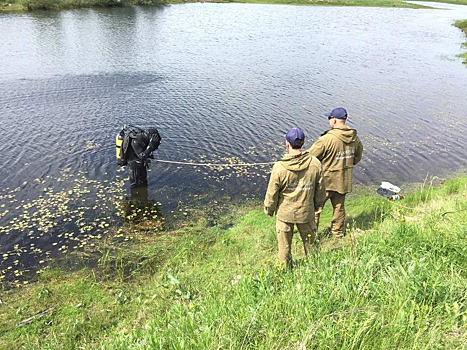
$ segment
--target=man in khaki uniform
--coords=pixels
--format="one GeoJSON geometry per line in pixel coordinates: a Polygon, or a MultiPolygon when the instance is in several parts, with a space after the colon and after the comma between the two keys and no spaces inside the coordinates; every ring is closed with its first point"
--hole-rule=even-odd
{"type": "MultiPolygon", "coordinates": [[[[331,226],[331,233],[337,237],[344,237],[345,208],[344,206],[346,194],[352,191],[352,177],[353,167],[361,160],[363,147],[357,135],[357,131],[345,125],[347,118],[347,111],[343,108],[339,107],[334,109],[331,113],[327,113],[331,130],[322,134],[310,149],[310,153],[321,161],[323,167],[326,186],[326,195],[331,201],[333,208],[333,216],[331,226]]],[[[315,218],[316,226],[319,224],[320,211],[317,211],[315,218]]]]}
{"type": "Polygon", "coordinates": [[[304,246],[305,254],[309,253],[310,245],[314,240],[316,231],[314,216],[314,210],[320,210],[325,200],[325,187],[322,167],[320,162],[307,151],[301,151],[305,138],[303,131],[298,128],[292,128],[286,135],[286,148],[288,153],[279,161],[274,164],[264,202],[264,212],[271,217],[277,213],[276,228],[279,250],[279,260],[286,263],[288,268],[292,267],[291,247],[294,225],[298,228],[304,246]]]}

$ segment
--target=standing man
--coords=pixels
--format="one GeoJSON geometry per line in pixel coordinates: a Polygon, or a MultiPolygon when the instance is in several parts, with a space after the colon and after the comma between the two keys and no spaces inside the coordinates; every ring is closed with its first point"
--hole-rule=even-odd
{"type": "Polygon", "coordinates": [[[325,187],[322,167],[320,162],[307,151],[302,152],[305,136],[302,130],[298,128],[292,128],[287,132],[285,145],[287,152],[282,159],[274,164],[264,202],[264,211],[270,217],[277,214],[276,228],[279,250],[279,260],[286,263],[288,268],[292,268],[292,259],[291,248],[294,226],[296,225],[301,236],[306,256],[310,249],[310,244],[314,241],[317,228],[314,219],[314,211],[320,210],[325,200],[325,187]]]}
{"type": "MultiPolygon", "coordinates": [[[[357,131],[346,126],[347,112],[343,107],[333,109],[330,113],[325,114],[329,120],[330,130],[322,134],[310,149],[310,153],[321,161],[324,170],[324,174],[326,185],[326,200],[330,198],[333,208],[333,216],[331,226],[331,233],[335,236],[340,238],[344,236],[345,209],[344,204],[346,194],[352,191],[352,177],[353,167],[361,160],[363,147],[357,135],[357,131]]],[[[317,228],[321,211],[317,211],[315,219],[317,228]]]]}

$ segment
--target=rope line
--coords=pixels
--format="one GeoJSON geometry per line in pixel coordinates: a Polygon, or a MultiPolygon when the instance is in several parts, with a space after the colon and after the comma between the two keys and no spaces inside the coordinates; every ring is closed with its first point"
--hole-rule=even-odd
{"type": "Polygon", "coordinates": [[[167,160],[156,159],[152,159],[151,161],[163,163],[177,164],[180,165],[200,166],[204,166],[208,167],[212,166],[221,167],[245,167],[252,166],[265,165],[269,165],[274,164],[274,162],[252,163],[241,163],[235,164],[223,163],[225,164],[219,163],[201,163],[183,162],[167,160]]]}

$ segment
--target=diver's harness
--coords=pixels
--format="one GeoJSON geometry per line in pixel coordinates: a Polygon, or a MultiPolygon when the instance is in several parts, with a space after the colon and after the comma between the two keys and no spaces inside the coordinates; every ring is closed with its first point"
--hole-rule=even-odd
{"type": "Polygon", "coordinates": [[[149,166],[150,159],[153,159],[153,154],[151,153],[159,147],[161,140],[161,136],[156,128],[149,128],[146,130],[130,125],[125,125],[116,136],[116,156],[118,165],[123,166],[128,164],[131,166],[131,162],[142,161],[145,167],[149,166]]]}

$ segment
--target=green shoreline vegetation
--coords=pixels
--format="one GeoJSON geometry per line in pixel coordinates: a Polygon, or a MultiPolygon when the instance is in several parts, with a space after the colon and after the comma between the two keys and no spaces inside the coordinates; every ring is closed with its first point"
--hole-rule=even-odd
{"type": "MultiPolygon", "coordinates": [[[[77,8],[96,7],[128,6],[135,5],[162,5],[193,2],[202,2],[194,0],[8,0],[0,0],[0,11],[56,10],[77,8]]],[[[406,3],[404,0],[208,0],[205,2],[228,3],[246,3],[269,4],[306,5],[335,6],[359,6],[382,7],[400,7],[419,8],[424,6],[406,3]]],[[[467,0],[443,0],[438,2],[467,5],[467,0]]],[[[426,0],[430,2],[436,0],[426,0]]]]}
{"type": "MultiPolygon", "coordinates": [[[[462,20],[464,21],[457,21],[453,24],[457,27],[462,30],[465,34],[467,37],[467,20],[462,20]]],[[[463,53],[458,56],[464,59],[464,64],[467,64],[467,52],[463,53]]],[[[466,41],[463,45],[464,48],[467,49],[467,43],[466,41]]]]}
{"type": "Polygon", "coordinates": [[[104,7],[118,7],[134,5],[162,5],[166,4],[165,0],[9,0],[0,0],[0,11],[24,11],[47,10],[59,10],[81,8],[104,7]]]}
{"type": "MultiPolygon", "coordinates": [[[[436,187],[425,185],[402,200],[390,202],[365,188],[352,195],[346,209],[349,220],[346,239],[340,241],[326,236],[324,226],[319,229],[319,248],[311,258],[304,259],[298,233],[294,238],[293,249],[295,268],[289,272],[276,262],[277,250],[273,219],[266,217],[257,201],[232,207],[213,224],[200,212],[173,229],[154,235],[154,229],[159,223],[150,221],[124,225],[125,234],[133,238],[129,241],[119,241],[110,233],[97,249],[71,253],[61,263],[44,269],[35,282],[0,292],[0,349],[127,349],[172,348],[176,349],[249,348],[259,349],[286,348],[405,349],[464,348],[467,340],[467,176],[461,175],[436,187]]],[[[331,219],[331,207],[328,203],[323,214],[322,225],[328,225],[331,219]]]]}

